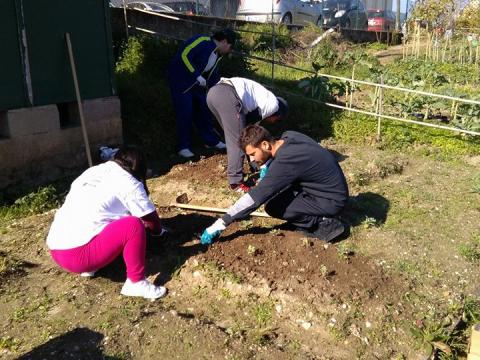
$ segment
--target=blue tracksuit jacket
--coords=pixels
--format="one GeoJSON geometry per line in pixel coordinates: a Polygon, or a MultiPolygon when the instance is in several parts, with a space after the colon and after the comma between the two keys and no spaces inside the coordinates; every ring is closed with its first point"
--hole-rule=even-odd
{"type": "MultiPolygon", "coordinates": [[[[198,35],[186,40],[171,62],[168,72],[170,82],[176,86],[180,91],[184,92],[190,89],[196,82],[197,77],[201,75],[203,70],[206,66],[211,53],[216,49],[216,45],[213,39],[209,36],[202,35],[198,35]]],[[[217,62],[207,75],[203,75],[207,82],[208,89],[219,81],[219,77],[217,65],[221,57],[218,57],[217,62]]]]}
{"type": "Polygon", "coordinates": [[[176,113],[177,123],[178,149],[190,148],[191,142],[191,131],[192,121],[196,126],[205,144],[212,146],[216,145],[219,140],[213,129],[211,113],[206,104],[206,89],[197,84],[197,78],[200,74],[207,80],[207,89],[216,84],[220,78],[217,67],[220,57],[208,74],[202,74],[208,62],[209,57],[216,48],[216,44],[210,36],[198,35],[187,40],[181,47],[171,62],[168,71],[168,79],[171,91],[173,105],[176,113]]]}

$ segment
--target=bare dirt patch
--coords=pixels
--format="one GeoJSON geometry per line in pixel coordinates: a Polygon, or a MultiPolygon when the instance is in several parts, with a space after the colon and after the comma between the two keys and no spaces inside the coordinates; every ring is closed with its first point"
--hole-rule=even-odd
{"type": "Polygon", "coordinates": [[[227,208],[240,196],[228,190],[225,175],[226,156],[217,155],[191,163],[176,165],[164,176],[149,180],[149,186],[164,223],[172,232],[158,244],[150,242],[147,259],[147,275],[169,288],[168,296],[157,302],[121,297],[118,292],[125,277],[121,259],[97,273],[92,280],[64,272],[53,263],[44,244],[53,212],[14,221],[0,229],[0,297],[2,306],[0,350],[3,358],[12,359],[24,355],[28,358],[77,358],[82,354],[89,358],[146,359],[159,357],[167,359],[211,358],[216,359],[362,359],[421,358],[423,345],[432,345],[424,338],[448,318],[455,324],[464,299],[474,293],[478,269],[478,194],[472,191],[477,168],[465,162],[443,162],[430,158],[341,145],[331,142],[327,145],[335,151],[350,183],[351,201],[342,218],[352,226],[349,236],[334,244],[327,245],[287,229],[280,221],[256,218],[232,224],[211,247],[199,245],[199,235],[219,214],[187,212],[169,205],[179,192],[187,192],[192,204],[227,208]],[[411,327],[416,327],[424,339],[412,337],[411,327]]]}

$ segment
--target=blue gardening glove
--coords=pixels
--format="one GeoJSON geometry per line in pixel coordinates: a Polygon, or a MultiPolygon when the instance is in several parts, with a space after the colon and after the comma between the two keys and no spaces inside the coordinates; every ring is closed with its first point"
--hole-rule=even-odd
{"type": "Polygon", "coordinates": [[[266,175],[268,171],[270,163],[271,163],[272,159],[269,159],[267,162],[260,167],[259,177],[259,181],[263,180],[263,179],[266,175]]]}
{"type": "Polygon", "coordinates": [[[225,224],[222,219],[219,219],[209,227],[203,231],[202,235],[200,239],[201,244],[206,245],[210,245],[221,233],[226,228],[225,224]]]}

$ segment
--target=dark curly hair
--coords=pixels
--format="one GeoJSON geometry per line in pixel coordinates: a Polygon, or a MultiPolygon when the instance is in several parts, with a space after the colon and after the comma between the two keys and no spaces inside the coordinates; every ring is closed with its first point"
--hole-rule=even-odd
{"type": "Polygon", "coordinates": [[[248,125],[242,132],[239,139],[239,145],[241,149],[245,150],[246,146],[250,145],[254,147],[258,147],[264,140],[271,143],[275,141],[274,137],[264,127],[257,125],[248,125]]]}

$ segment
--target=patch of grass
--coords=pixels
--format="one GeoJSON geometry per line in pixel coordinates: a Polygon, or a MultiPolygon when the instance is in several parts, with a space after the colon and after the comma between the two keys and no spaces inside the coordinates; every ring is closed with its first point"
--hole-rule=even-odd
{"type": "Polygon", "coordinates": [[[232,298],[233,295],[232,294],[230,290],[226,288],[222,288],[220,294],[222,298],[228,299],[232,298]]]}
{"type": "Polygon", "coordinates": [[[376,220],[375,218],[366,216],[364,220],[362,222],[362,226],[366,229],[373,228],[378,226],[377,218],[376,220]]]}
{"type": "Polygon", "coordinates": [[[116,352],[111,355],[107,355],[106,354],[105,359],[110,360],[129,360],[133,359],[133,356],[127,351],[122,351],[120,352],[116,352]]]}
{"type": "Polygon", "coordinates": [[[350,243],[347,241],[340,243],[337,247],[337,252],[339,257],[344,260],[347,261],[353,256],[355,255],[356,251],[356,247],[354,244],[350,243]]]}
{"type": "Polygon", "coordinates": [[[476,244],[460,244],[458,248],[458,252],[460,256],[464,257],[467,261],[474,263],[480,261],[480,247],[476,244]]]}
{"type": "Polygon", "coordinates": [[[15,338],[9,336],[5,336],[0,338],[0,350],[6,350],[11,352],[16,351],[19,347],[21,343],[21,341],[15,338]]]}
{"type": "Polygon", "coordinates": [[[63,196],[54,185],[49,185],[45,187],[41,187],[36,190],[16,199],[12,204],[4,204],[0,206],[0,223],[24,217],[35,214],[39,214],[52,209],[58,207],[63,196]]]}
{"type": "Polygon", "coordinates": [[[205,272],[207,276],[216,282],[221,281],[229,281],[233,283],[238,284],[242,283],[242,278],[238,275],[223,268],[219,268],[214,262],[207,262],[197,265],[194,269],[201,270],[205,272]]]}
{"type": "Polygon", "coordinates": [[[251,245],[248,245],[247,250],[247,254],[250,256],[254,256],[256,255],[258,250],[257,250],[255,246],[251,245]]]}
{"type": "Polygon", "coordinates": [[[250,336],[252,341],[256,344],[260,346],[265,346],[272,342],[275,336],[275,333],[274,333],[272,328],[268,327],[264,328],[257,329],[259,328],[257,328],[250,332],[250,336]]]}
{"type": "Polygon", "coordinates": [[[293,352],[298,352],[301,348],[302,345],[300,341],[296,339],[293,339],[288,342],[287,347],[293,352]]]}
{"type": "Polygon", "coordinates": [[[473,193],[480,194],[480,174],[473,179],[472,185],[472,189],[471,190],[473,193]]]}
{"type": "Polygon", "coordinates": [[[254,225],[252,220],[243,220],[242,222],[241,220],[239,227],[242,229],[246,230],[251,229],[254,225]]]}
{"type": "Polygon", "coordinates": [[[321,272],[322,277],[326,277],[329,273],[329,271],[327,267],[325,266],[327,265],[321,264],[319,268],[320,270],[320,274],[321,272]]]}
{"type": "Polygon", "coordinates": [[[480,140],[473,137],[458,135],[445,130],[422,127],[418,125],[402,124],[391,121],[382,121],[382,140],[378,144],[375,139],[377,122],[375,118],[364,115],[350,114],[343,112],[338,114],[333,124],[333,130],[335,138],[346,143],[369,145],[375,144],[381,148],[399,151],[400,150],[413,150],[419,148],[424,148],[424,155],[433,155],[439,160],[456,158],[460,155],[476,155],[480,154],[480,140]]]}
{"type": "Polygon", "coordinates": [[[410,328],[412,334],[418,343],[419,347],[423,348],[427,356],[435,351],[438,359],[457,359],[460,355],[464,355],[467,348],[467,344],[469,339],[470,326],[480,321],[480,299],[472,297],[466,297],[462,303],[458,304],[452,304],[448,310],[448,313],[434,311],[426,316],[424,319],[416,319],[414,326],[410,328]],[[462,326],[458,326],[452,327],[453,323],[453,319],[460,319],[462,326]]]}
{"type": "Polygon", "coordinates": [[[253,309],[253,315],[256,321],[257,326],[261,328],[265,328],[271,321],[273,316],[274,308],[274,302],[272,301],[266,301],[264,302],[258,303],[253,309]]]}
{"type": "Polygon", "coordinates": [[[408,260],[399,260],[396,265],[399,271],[403,273],[407,273],[413,275],[417,275],[420,273],[420,269],[418,265],[408,260]]]}
{"type": "Polygon", "coordinates": [[[12,320],[16,322],[23,322],[27,320],[31,316],[44,317],[50,309],[53,304],[53,299],[46,294],[44,297],[37,300],[31,304],[27,306],[16,309],[12,315],[12,320]]]}
{"type": "Polygon", "coordinates": [[[343,341],[347,338],[349,334],[348,329],[344,326],[339,327],[335,325],[336,326],[330,326],[328,330],[330,334],[337,342],[343,341]]]}
{"type": "MultiPolygon", "coordinates": [[[[241,41],[247,50],[251,51],[272,50],[272,24],[245,24],[240,27],[241,31],[239,32],[241,41]]],[[[275,42],[275,46],[277,49],[289,47],[292,43],[292,39],[289,35],[289,29],[285,25],[281,24],[275,26],[275,33],[276,37],[275,42]]]]}
{"type": "Polygon", "coordinates": [[[375,50],[377,51],[384,50],[388,49],[388,45],[384,43],[376,42],[366,45],[368,46],[365,47],[369,50],[375,50]]]}

